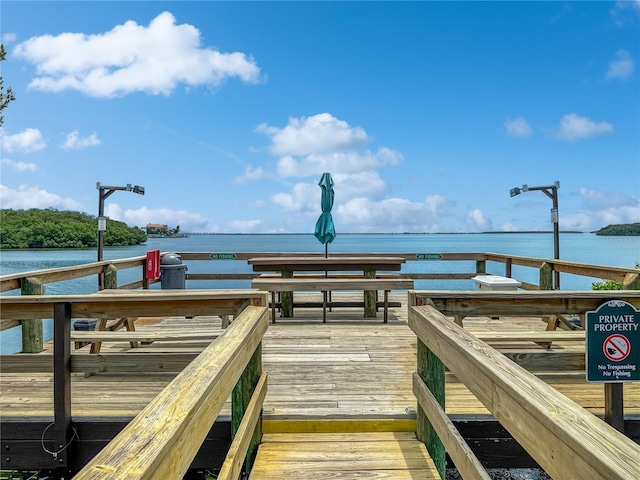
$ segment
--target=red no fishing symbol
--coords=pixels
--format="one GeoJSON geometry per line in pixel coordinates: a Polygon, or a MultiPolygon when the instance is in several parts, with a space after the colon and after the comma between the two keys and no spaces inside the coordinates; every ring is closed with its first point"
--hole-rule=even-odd
{"type": "Polygon", "coordinates": [[[603,351],[608,360],[620,362],[629,356],[631,349],[631,344],[628,338],[622,335],[614,334],[607,337],[603,344],[603,351]]]}

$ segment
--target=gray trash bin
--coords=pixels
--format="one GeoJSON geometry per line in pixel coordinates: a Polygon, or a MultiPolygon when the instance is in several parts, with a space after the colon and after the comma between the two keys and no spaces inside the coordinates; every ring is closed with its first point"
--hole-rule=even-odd
{"type": "Polygon", "coordinates": [[[160,267],[161,289],[185,289],[187,266],[183,264],[179,255],[174,253],[170,253],[163,256],[160,263],[160,267]]]}
{"type": "Polygon", "coordinates": [[[74,330],[79,331],[94,331],[96,327],[97,323],[97,319],[85,318],[87,319],[76,319],[73,324],[74,330]]]}

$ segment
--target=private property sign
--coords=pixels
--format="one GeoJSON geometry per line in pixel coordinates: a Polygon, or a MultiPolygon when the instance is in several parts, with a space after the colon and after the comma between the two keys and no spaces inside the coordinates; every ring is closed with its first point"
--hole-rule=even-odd
{"type": "Polygon", "coordinates": [[[640,313],[632,304],[619,300],[612,300],[600,306],[597,310],[586,313],[586,366],[587,382],[627,382],[640,380],[640,313]]]}

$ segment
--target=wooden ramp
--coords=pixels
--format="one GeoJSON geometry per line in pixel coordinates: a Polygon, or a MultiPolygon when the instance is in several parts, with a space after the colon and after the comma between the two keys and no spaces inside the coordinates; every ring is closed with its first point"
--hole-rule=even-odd
{"type": "Polygon", "coordinates": [[[378,432],[376,433],[325,433],[266,434],[263,438],[249,480],[334,479],[422,479],[427,480],[440,478],[436,469],[423,444],[417,440],[413,432],[378,432]]]}

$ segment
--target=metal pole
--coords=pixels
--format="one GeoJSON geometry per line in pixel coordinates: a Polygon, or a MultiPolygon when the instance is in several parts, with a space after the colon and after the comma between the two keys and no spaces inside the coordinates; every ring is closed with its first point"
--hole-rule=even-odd
{"type": "MultiPolygon", "coordinates": [[[[99,224],[101,219],[104,215],[104,201],[105,197],[103,194],[104,189],[98,186],[99,192],[98,224],[97,251],[97,261],[100,262],[103,260],[103,249],[104,233],[101,229],[99,224]]],[[[104,290],[104,271],[101,271],[98,275],[98,290],[104,290]]]]}
{"type": "MultiPolygon", "coordinates": [[[[130,184],[125,187],[103,186],[98,182],[96,187],[99,191],[98,225],[97,250],[97,258],[98,262],[103,261],[103,252],[104,232],[100,227],[100,221],[104,216],[104,200],[107,198],[117,190],[131,190],[130,184]]],[[[98,276],[98,290],[104,289],[104,272],[101,272],[98,276]]],[[[144,188],[141,192],[136,190],[136,193],[144,194],[144,188]]],[[[136,189],[143,188],[136,186],[136,189]]]]}
{"type": "MultiPolygon", "coordinates": [[[[559,248],[559,222],[558,199],[558,193],[557,188],[558,188],[555,184],[552,188],[552,196],[553,208],[555,213],[554,222],[554,259],[560,259],[559,248]]],[[[554,289],[560,289],[560,272],[554,268],[554,289]]]]}
{"type": "MultiPolygon", "coordinates": [[[[560,185],[559,181],[556,181],[553,185],[545,186],[539,186],[531,187],[525,184],[521,187],[515,187],[510,190],[510,196],[513,197],[523,192],[538,190],[543,192],[547,196],[552,199],[553,205],[551,211],[551,219],[553,224],[554,244],[554,259],[558,260],[560,258],[559,253],[559,222],[558,199],[558,189],[560,185]]],[[[554,264],[554,282],[553,289],[560,289],[560,273],[554,264]]]]}

